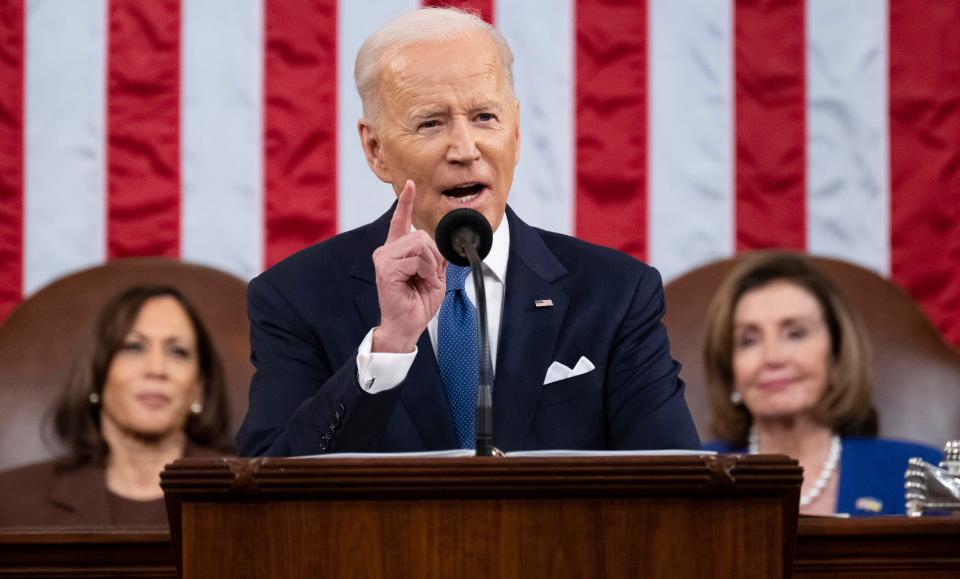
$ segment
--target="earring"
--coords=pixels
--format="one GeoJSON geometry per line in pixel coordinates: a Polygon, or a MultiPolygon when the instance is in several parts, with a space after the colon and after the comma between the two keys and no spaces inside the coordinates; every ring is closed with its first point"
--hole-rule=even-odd
{"type": "Polygon", "coordinates": [[[99,395],[95,392],[91,392],[88,397],[89,402],[91,405],[95,405],[99,404],[100,400],[100,399],[99,395]]]}
{"type": "Polygon", "coordinates": [[[740,405],[742,402],[742,395],[737,391],[732,391],[730,395],[730,401],[735,405],[740,405]]]}
{"type": "Polygon", "coordinates": [[[190,405],[190,412],[195,415],[198,415],[202,413],[203,409],[203,405],[199,402],[195,402],[190,405]]]}

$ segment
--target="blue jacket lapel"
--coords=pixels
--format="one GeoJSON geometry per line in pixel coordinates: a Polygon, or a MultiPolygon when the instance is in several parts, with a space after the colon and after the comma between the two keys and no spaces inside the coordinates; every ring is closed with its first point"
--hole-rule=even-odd
{"type": "Polygon", "coordinates": [[[569,303],[569,297],[553,282],[566,275],[567,271],[547,246],[538,232],[520,220],[508,206],[507,214],[511,238],[501,327],[494,390],[494,428],[496,445],[505,451],[522,449],[537,407],[545,371],[551,362],[569,303]],[[541,299],[553,300],[553,308],[536,308],[534,302],[541,299]]]}
{"type": "Polygon", "coordinates": [[[456,429],[439,373],[436,358],[428,332],[424,330],[418,342],[418,354],[409,372],[401,393],[401,400],[410,415],[428,450],[444,450],[458,447],[456,429]]]}

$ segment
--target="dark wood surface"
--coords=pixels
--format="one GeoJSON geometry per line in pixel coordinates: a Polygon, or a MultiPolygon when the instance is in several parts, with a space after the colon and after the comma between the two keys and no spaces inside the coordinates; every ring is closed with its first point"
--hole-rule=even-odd
{"type": "MultiPolygon", "coordinates": [[[[960,570],[960,519],[907,519],[903,518],[847,519],[814,518],[800,517],[794,572],[794,578],[825,577],[868,577],[872,579],[891,577],[959,577],[960,570]]],[[[171,578],[177,577],[169,533],[157,529],[85,529],[0,529],[0,578],[43,578],[62,577],[103,578],[171,578]]],[[[687,547],[692,551],[700,548],[691,542],[687,547]]],[[[223,553],[219,548],[216,557],[223,553]]]]}
{"type": "Polygon", "coordinates": [[[859,519],[844,519],[809,517],[801,517],[798,529],[798,538],[794,572],[794,578],[825,577],[868,577],[873,578],[960,577],[960,518],[923,518],[883,517],[859,519]]]}
{"type": "Polygon", "coordinates": [[[393,459],[265,459],[180,460],[162,473],[175,543],[181,545],[183,579],[226,577],[501,577],[780,577],[788,574],[792,560],[801,472],[795,460],[776,456],[672,457],[393,459]],[[224,556],[209,557],[211,550],[224,556]]]}
{"type": "Polygon", "coordinates": [[[82,528],[0,528],[0,578],[52,578],[73,577],[90,579],[127,578],[173,579],[177,578],[174,555],[169,532],[164,527],[150,527],[123,529],[104,527],[86,527],[82,528]]]}

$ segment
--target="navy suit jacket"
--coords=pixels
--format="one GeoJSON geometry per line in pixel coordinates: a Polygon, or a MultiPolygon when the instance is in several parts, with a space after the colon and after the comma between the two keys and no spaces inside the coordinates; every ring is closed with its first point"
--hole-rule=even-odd
{"type": "MultiPolygon", "coordinates": [[[[662,318],[665,298],[657,271],[620,252],[527,226],[507,207],[510,247],[494,386],[494,444],[504,451],[542,449],[634,449],[699,448],[700,443],[684,398],[684,384],[678,377],[679,365],[671,357],[662,318]],[[596,367],[583,375],[543,385],[548,366],[556,360],[571,368],[585,355],[596,367]],[[553,307],[536,308],[535,300],[552,299],[553,307]]],[[[358,385],[356,359],[358,346],[370,329],[378,325],[380,316],[372,252],[385,241],[392,209],[374,222],[315,245],[284,260],[250,282],[248,301],[253,365],[257,368],[250,387],[249,410],[236,439],[239,454],[280,456],[343,452],[395,452],[457,448],[456,432],[427,330],[420,336],[417,356],[404,381],[394,389],[371,396],[358,385]]]]}

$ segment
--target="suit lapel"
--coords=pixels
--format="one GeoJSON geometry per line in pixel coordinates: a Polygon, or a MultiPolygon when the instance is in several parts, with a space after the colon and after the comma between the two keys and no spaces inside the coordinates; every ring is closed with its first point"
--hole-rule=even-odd
{"type": "Polygon", "coordinates": [[[380,319],[380,315],[378,295],[376,286],[373,283],[361,289],[357,294],[355,301],[358,311],[363,321],[363,327],[370,328],[379,325],[380,319]]]}
{"type": "Polygon", "coordinates": [[[496,445],[505,451],[522,449],[537,406],[545,371],[551,362],[569,303],[568,295],[552,283],[567,274],[566,270],[549,249],[536,231],[524,223],[508,207],[507,212],[511,241],[502,318],[494,392],[494,429],[496,445]],[[541,299],[553,300],[553,308],[536,308],[534,302],[541,299]]]}
{"type": "MultiPolygon", "coordinates": [[[[418,353],[402,388],[400,401],[404,405],[427,449],[432,450],[457,448],[456,430],[441,381],[429,334],[425,329],[418,342],[418,353]]],[[[372,224],[362,244],[351,272],[352,277],[365,281],[368,285],[358,292],[355,303],[366,328],[377,326],[380,322],[379,300],[375,280],[375,271],[372,261],[372,252],[385,241],[394,208],[389,211],[372,224]]]]}
{"type": "Polygon", "coordinates": [[[458,447],[456,429],[439,373],[435,353],[432,347],[429,332],[425,330],[418,341],[418,354],[409,372],[401,393],[401,399],[423,439],[428,450],[444,450],[458,447]]]}
{"type": "Polygon", "coordinates": [[[356,256],[349,275],[365,283],[355,297],[355,303],[366,328],[377,326],[380,322],[380,313],[376,282],[376,274],[372,259],[373,251],[383,244],[386,238],[391,217],[396,204],[394,204],[388,211],[368,226],[364,236],[356,249],[356,256]]]}
{"type": "Polygon", "coordinates": [[[76,521],[96,522],[106,524],[110,522],[110,510],[108,502],[104,469],[89,465],[85,465],[77,468],[68,470],[56,477],[51,494],[51,501],[58,506],[72,512],[76,521]]]}

